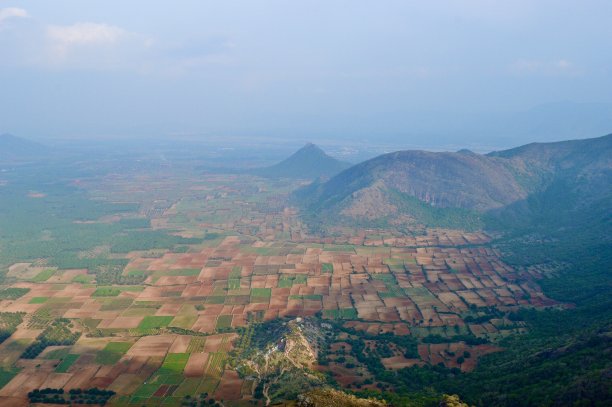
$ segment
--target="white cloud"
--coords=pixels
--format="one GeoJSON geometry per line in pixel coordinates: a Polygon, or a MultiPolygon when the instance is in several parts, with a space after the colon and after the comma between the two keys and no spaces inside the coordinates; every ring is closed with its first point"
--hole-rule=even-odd
{"type": "MultiPolygon", "coordinates": [[[[213,66],[232,64],[231,51],[236,46],[228,37],[214,37],[171,43],[161,41],[154,37],[131,31],[125,28],[108,23],[87,21],[75,22],[64,25],[47,23],[38,19],[31,19],[29,24],[24,24],[5,31],[0,19],[0,54],[5,58],[0,58],[0,66],[33,66],[49,69],[55,69],[133,71],[145,74],[157,73],[174,76],[200,70],[203,66],[213,66]]],[[[1,9],[3,19],[9,16],[27,14],[1,9]]]]}
{"type": "Polygon", "coordinates": [[[573,63],[566,59],[551,60],[531,59],[519,59],[510,64],[509,68],[511,73],[521,75],[530,75],[535,74],[542,75],[565,74],[574,74],[577,72],[573,63]]]}
{"type": "Polygon", "coordinates": [[[12,18],[24,18],[28,17],[28,14],[26,10],[20,8],[10,7],[8,8],[4,8],[0,9],[0,23],[5,20],[12,18]]]}
{"type": "Polygon", "coordinates": [[[51,41],[63,46],[91,45],[102,44],[113,44],[120,40],[125,33],[123,29],[111,25],[85,22],[86,23],[78,23],[68,26],[49,26],[46,32],[47,38],[51,41]]]}
{"type": "Polygon", "coordinates": [[[46,27],[45,34],[47,45],[47,55],[51,63],[57,65],[71,62],[75,62],[75,58],[86,61],[95,56],[90,54],[91,52],[104,50],[109,51],[114,48],[119,48],[125,40],[130,36],[128,32],[119,27],[101,23],[84,22],[80,22],[72,25],[64,26],[52,25],[46,27]],[[85,55],[83,58],[78,57],[85,55]]]}

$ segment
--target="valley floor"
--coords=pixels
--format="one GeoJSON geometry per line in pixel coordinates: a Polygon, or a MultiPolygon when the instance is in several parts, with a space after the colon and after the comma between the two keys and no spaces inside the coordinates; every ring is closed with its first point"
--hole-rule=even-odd
{"type": "MultiPolygon", "coordinates": [[[[512,267],[500,260],[500,253],[491,246],[491,237],[482,232],[436,229],[407,231],[356,229],[340,229],[334,237],[309,236],[296,211],[286,203],[287,194],[296,186],[294,182],[271,181],[245,175],[217,175],[153,174],[134,172],[80,178],[73,184],[90,197],[112,203],[136,203],[134,212],[109,213],[88,223],[103,225],[130,224],[116,233],[111,240],[75,251],[64,265],[56,258],[24,258],[9,265],[0,295],[0,323],[9,335],[0,346],[0,405],[27,405],[29,392],[43,388],[62,389],[67,401],[69,389],[112,389],[111,405],[195,405],[209,399],[227,406],[278,401],[302,389],[275,389],[264,384],[258,375],[241,370],[241,364],[255,355],[250,349],[258,346],[262,351],[290,355],[282,345],[287,337],[270,335],[266,342],[252,338],[264,335],[274,321],[298,323],[314,353],[302,368],[315,378],[349,389],[393,390],[393,385],[380,380],[382,371],[428,365],[463,371],[473,371],[481,356],[502,350],[496,343],[510,334],[523,332],[526,326],[512,314],[521,307],[562,307],[542,293],[537,281],[551,270],[512,267]],[[165,233],[141,247],[129,233],[165,233]]],[[[29,191],[27,200],[47,199],[44,191],[29,191]]],[[[62,239],[49,231],[47,239],[62,239]]]]}

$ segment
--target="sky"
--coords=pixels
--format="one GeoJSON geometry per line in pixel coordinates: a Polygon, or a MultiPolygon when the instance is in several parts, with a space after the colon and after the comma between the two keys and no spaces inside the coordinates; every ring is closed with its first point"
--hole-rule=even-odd
{"type": "Polygon", "coordinates": [[[523,142],[599,136],[612,132],[612,1],[598,1],[530,0],[496,1],[477,0],[417,1],[310,0],[306,1],[210,0],[153,1],[77,0],[34,1],[0,0],[0,131],[31,138],[66,138],[241,137],[302,140],[391,140],[409,145],[514,145],[523,142]]]}

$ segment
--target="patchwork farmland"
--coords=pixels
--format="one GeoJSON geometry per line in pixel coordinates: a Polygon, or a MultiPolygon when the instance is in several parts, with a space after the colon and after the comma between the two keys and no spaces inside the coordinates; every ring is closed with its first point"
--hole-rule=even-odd
{"type": "MultiPolygon", "coordinates": [[[[500,260],[500,253],[490,245],[491,237],[481,232],[435,229],[404,231],[359,228],[338,230],[332,237],[309,236],[294,210],[285,203],[286,194],[294,186],[250,177],[212,175],[186,181],[129,174],[82,181],[79,186],[92,195],[116,202],[138,202],[138,212],[131,215],[150,224],[151,233],[165,233],[147,248],[127,240],[79,253],[76,259],[104,259],[107,263],[76,268],[52,266],[44,258],[14,263],[8,269],[9,282],[0,293],[0,319],[5,336],[0,346],[0,405],[26,405],[28,392],[44,388],[68,390],[97,388],[114,391],[110,405],[180,405],[191,398],[222,401],[226,406],[241,405],[246,401],[266,402],[257,391],[257,380],[237,369],[241,356],[253,341],[253,329],[269,322],[300,320],[335,333],[312,347],[320,363],[315,369],[333,374],[344,387],[375,388],[376,382],[356,349],[360,346],[378,353],[384,369],[393,370],[419,365],[438,365],[470,372],[483,355],[500,350],[495,343],[506,335],[526,329],[510,315],[521,307],[546,307],[559,305],[544,296],[537,283],[546,270],[512,268],[500,260]]],[[[100,219],[100,222],[119,222],[121,217],[100,219]]]]}

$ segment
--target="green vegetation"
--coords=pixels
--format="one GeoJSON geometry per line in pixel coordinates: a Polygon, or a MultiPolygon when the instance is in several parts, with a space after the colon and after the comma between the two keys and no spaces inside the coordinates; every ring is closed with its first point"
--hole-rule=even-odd
{"type": "MultiPolygon", "coordinates": [[[[109,311],[122,310],[126,309],[133,303],[133,299],[128,297],[119,297],[117,298],[110,298],[104,301],[100,309],[102,311],[109,311]]],[[[123,315],[126,316],[128,315],[123,315]]]]}
{"type": "Polygon", "coordinates": [[[251,297],[250,302],[253,303],[266,303],[270,301],[271,293],[271,289],[269,288],[251,288],[251,297]]]}
{"type": "Polygon", "coordinates": [[[222,331],[232,327],[231,326],[233,316],[231,315],[219,315],[217,319],[216,328],[218,331],[222,331]]]}
{"type": "Polygon", "coordinates": [[[229,276],[230,279],[236,279],[241,277],[241,273],[242,267],[238,266],[233,266],[229,276]]]}
{"type": "Polygon", "coordinates": [[[26,348],[21,357],[25,359],[34,359],[48,346],[64,346],[74,344],[80,336],[80,332],[72,332],[70,328],[71,322],[66,319],[61,318],[56,320],[46,328],[42,332],[33,343],[26,348]]]}
{"type": "Polygon", "coordinates": [[[295,284],[307,284],[307,275],[298,274],[296,275],[282,274],[279,276],[278,287],[281,288],[287,288],[291,287],[295,284]]]}
{"type": "Polygon", "coordinates": [[[97,265],[93,268],[95,275],[96,283],[100,285],[114,285],[112,284],[127,285],[140,284],[148,277],[144,274],[136,273],[123,275],[123,269],[127,264],[127,260],[123,259],[113,259],[113,262],[107,261],[106,264],[97,265]]]}
{"type": "Polygon", "coordinates": [[[189,344],[187,349],[187,353],[200,353],[204,351],[204,347],[206,342],[206,338],[204,337],[192,337],[189,344]]]}
{"type": "Polygon", "coordinates": [[[103,406],[107,404],[108,400],[116,394],[114,391],[108,390],[104,390],[93,388],[85,390],[79,389],[71,389],[68,393],[61,389],[43,388],[45,389],[36,389],[28,393],[29,403],[55,404],[76,404],[81,405],[85,404],[92,405],[99,405],[103,406]]]}
{"type": "Polygon", "coordinates": [[[485,225],[481,215],[474,211],[460,208],[443,208],[432,206],[414,197],[395,190],[389,190],[390,198],[390,202],[398,206],[401,211],[409,214],[427,227],[435,227],[466,230],[471,231],[481,229],[485,225]]]}
{"type": "Polygon", "coordinates": [[[241,273],[242,267],[238,266],[234,266],[228,277],[228,290],[236,290],[240,289],[241,283],[241,273]]]}
{"type": "Polygon", "coordinates": [[[73,354],[67,354],[57,366],[55,370],[56,373],[66,373],[71,366],[77,361],[80,356],[81,355],[73,354]]]}
{"type": "Polygon", "coordinates": [[[256,297],[268,297],[268,299],[271,295],[271,289],[269,288],[252,288],[251,291],[251,296],[256,297]]]}
{"type": "Polygon", "coordinates": [[[355,252],[355,246],[353,245],[329,245],[325,244],[323,248],[324,251],[339,252],[355,252]]]}
{"type": "Polygon", "coordinates": [[[241,285],[241,283],[240,278],[231,278],[233,279],[228,279],[228,290],[236,290],[240,289],[241,285]]]}
{"type": "Polygon", "coordinates": [[[121,358],[131,347],[133,343],[127,342],[109,342],[104,349],[98,352],[96,356],[96,363],[104,365],[112,365],[117,363],[121,358]]]}
{"type": "Polygon", "coordinates": [[[328,263],[322,263],[322,273],[333,273],[334,270],[333,265],[334,264],[328,263]]]}
{"type": "Polygon", "coordinates": [[[44,357],[45,359],[50,360],[56,359],[63,360],[69,353],[70,349],[66,347],[62,347],[62,348],[52,350],[46,353],[44,357]]]}
{"type": "Polygon", "coordinates": [[[122,218],[119,223],[127,229],[145,229],[150,228],[150,220],[146,218],[122,218]]]}
{"type": "Polygon", "coordinates": [[[206,303],[209,304],[224,304],[225,302],[226,297],[224,296],[220,296],[215,295],[211,296],[208,296],[206,299],[206,303]]]}
{"type": "Polygon", "coordinates": [[[174,317],[170,316],[145,316],[138,326],[139,329],[152,329],[165,327],[169,325],[174,317]]]}
{"type": "Polygon", "coordinates": [[[42,307],[44,308],[40,308],[32,315],[28,324],[28,328],[37,329],[44,329],[53,322],[54,318],[50,311],[50,309],[46,307],[42,307]]]}
{"type": "Polygon", "coordinates": [[[160,230],[153,231],[128,231],[114,237],[112,241],[111,253],[127,253],[133,251],[139,251],[160,248],[165,248],[172,247],[176,245],[195,244],[200,243],[201,239],[188,238],[172,235],[160,230]]]}
{"type": "Polygon", "coordinates": [[[94,278],[95,277],[89,274],[78,274],[80,275],[74,277],[72,280],[73,283],[88,284],[90,284],[94,278]]]}
{"type": "Polygon", "coordinates": [[[25,288],[9,287],[10,288],[6,288],[0,289],[0,300],[14,300],[19,298],[28,293],[30,290],[29,288],[25,288]]]}
{"type": "Polygon", "coordinates": [[[291,295],[290,294],[289,299],[294,300],[322,300],[322,295],[318,294],[308,294],[304,295],[291,295]]]}
{"type": "MultiPolygon", "coordinates": [[[[180,180],[179,190],[163,187],[151,194],[139,188],[138,203],[111,203],[130,199],[125,182],[110,186],[90,187],[108,173],[89,162],[82,170],[73,163],[51,165],[37,161],[3,170],[0,188],[0,281],[6,287],[17,279],[34,283],[59,282],[36,286],[36,297],[21,299],[18,304],[10,304],[30,291],[26,288],[0,288],[0,299],[11,309],[38,309],[27,316],[27,328],[43,331],[36,339],[17,335],[2,346],[6,352],[0,369],[0,388],[20,371],[9,366],[22,366],[28,372],[49,373],[49,365],[57,362],[55,373],[72,371],[79,356],[71,346],[79,338],[81,326],[91,336],[105,336],[114,340],[96,353],[95,363],[115,365],[131,347],[130,336],[173,334],[191,337],[186,353],[168,353],[159,369],[160,357],[154,357],[143,368],[147,381],[134,394],[115,400],[115,405],[215,404],[204,392],[214,394],[228,359],[234,365],[242,358],[263,358],[266,364],[284,356],[282,335],[291,334],[289,319],[262,322],[273,291],[251,275],[251,266],[234,255],[286,256],[305,253],[308,247],[323,251],[322,282],[334,272],[333,264],[346,264],[354,253],[374,256],[373,262],[355,262],[353,272],[368,273],[368,284],[374,280],[380,298],[389,308],[408,301],[390,300],[410,297],[417,309],[399,313],[401,319],[413,312],[426,315],[423,304],[433,307],[443,321],[456,321],[455,311],[441,308],[433,284],[459,288],[466,266],[489,293],[480,293],[488,304],[488,295],[508,296],[493,289],[479,271],[496,270],[500,265],[493,259],[488,266],[479,261],[452,262],[436,250],[431,274],[426,265],[422,276],[414,259],[415,248],[391,247],[401,244],[403,233],[410,239],[426,232],[422,225],[470,230],[484,228],[496,239],[491,245],[458,243],[459,251],[488,251],[494,249],[503,252],[503,261],[517,269],[499,276],[514,294],[517,286],[540,285],[546,296],[561,303],[550,309],[519,309],[510,304],[499,309],[471,307],[460,315],[466,323],[492,325],[504,333],[480,335],[478,327],[429,325],[414,319],[408,335],[371,333],[375,329],[405,331],[405,325],[395,324],[391,311],[377,310],[386,322],[376,329],[361,299],[343,292],[340,310],[325,298],[325,309],[300,323],[322,366],[330,366],[327,380],[334,385],[335,376],[350,371],[360,395],[383,397],[392,405],[439,405],[442,393],[457,393],[473,406],[602,406],[612,404],[612,218],[610,216],[609,149],[598,149],[604,165],[585,149],[567,149],[564,145],[559,165],[552,159],[539,168],[540,154],[528,155],[528,162],[514,152],[493,153],[496,159],[513,156],[522,165],[516,175],[520,185],[529,187],[517,203],[481,214],[466,209],[443,208],[445,195],[468,200],[474,195],[460,182],[430,185],[432,206],[397,190],[410,190],[385,179],[382,194],[405,217],[385,213],[373,221],[334,216],[349,200],[345,198],[383,178],[347,172],[331,184],[331,196],[316,196],[302,211],[319,226],[350,220],[346,228],[330,228],[327,243],[297,244],[290,240],[301,224],[278,228],[284,197],[295,184],[280,185],[259,180],[217,193],[206,187],[190,188],[192,180],[180,180]],[[200,250],[217,247],[226,236],[233,237],[208,258],[206,266],[218,267],[212,295],[187,298],[165,298],[157,302],[136,301],[119,294],[127,290],[142,290],[146,279],[155,283],[163,276],[199,276],[200,268],[167,270],[173,267],[198,267],[207,256],[200,250]],[[475,371],[465,373],[441,364],[386,370],[382,360],[390,357],[419,359],[418,345],[430,353],[431,360],[452,360],[465,368],[479,357],[475,371]],[[232,348],[227,336],[211,338],[207,346],[205,333],[191,331],[200,312],[213,317],[219,308],[215,329],[240,334],[229,356],[223,349],[232,348]],[[92,299],[72,297],[59,291],[66,289],[65,269],[88,269],[71,280],[80,284],[96,284],[92,299]],[[182,377],[190,352],[212,351],[205,366],[205,379],[182,377]],[[233,317],[228,310],[233,305],[256,304],[246,327],[232,328],[233,317]],[[136,329],[98,328],[103,317],[105,327],[115,316],[144,318],[136,329]],[[168,216],[152,230],[148,216],[156,218],[179,198],[178,213],[168,216]],[[181,306],[176,316],[154,316],[165,302],[181,306]],[[33,263],[25,277],[6,272],[13,263],[33,263]],[[51,344],[63,347],[46,353],[43,361],[15,361],[17,357],[36,358],[51,344]],[[422,284],[407,288],[406,280],[417,273],[422,284]],[[364,225],[383,226],[394,230],[356,230],[364,225]],[[364,245],[334,244],[356,241],[351,238],[366,236],[364,245]],[[504,350],[479,358],[492,344],[504,350]],[[187,185],[189,197],[169,197],[187,185]],[[274,223],[262,225],[254,207],[274,223]],[[129,260],[143,269],[125,271],[129,260]],[[217,223],[214,231],[202,230],[202,224],[217,223]],[[246,265],[233,267],[225,281],[230,262],[246,265]],[[234,222],[231,232],[219,224],[234,222]],[[177,230],[163,230],[165,220],[177,230]],[[360,330],[345,327],[356,320],[360,330]],[[436,269],[451,266],[450,275],[436,269]],[[137,260],[127,252],[141,251],[137,260]],[[163,263],[163,271],[148,271],[163,263]],[[177,234],[204,236],[185,239],[177,234]],[[370,242],[383,242],[382,246],[369,246],[370,242]],[[348,299],[363,312],[360,316],[348,299]]],[[[270,396],[272,404],[310,384],[302,372],[277,370],[285,375],[277,382],[256,379],[245,366],[243,391],[257,383],[255,398],[270,396]]],[[[105,404],[114,393],[94,390],[37,389],[29,394],[31,403],[105,404]]],[[[309,282],[297,260],[257,262],[252,274],[258,277],[278,278],[279,289],[309,282]]],[[[10,337],[23,322],[25,313],[0,313],[0,343],[10,337]]],[[[289,295],[307,314],[324,299],[322,294],[289,295]]],[[[427,246],[464,241],[459,235],[432,232],[427,246]]],[[[185,284],[162,288],[160,297],[179,297],[185,284]]],[[[354,286],[364,300],[377,293],[354,286]]],[[[321,182],[315,180],[309,191],[321,192],[321,182]]],[[[351,275],[349,282],[358,284],[363,275],[351,275]]],[[[484,197],[501,204],[502,195],[484,197]]],[[[220,402],[226,406],[242,405],[228,400],[220,402]]],[[[457,293],[467,305],[468,297],[457,293]]],[[[522,299],[539,300],[526,294],[522,299]]]]}
{"type": "Polygon", "coordinates": [[[396,278],[394,274],[390,273],[374,273],[370,275],[372,279],[381,281],[384,283],[387,290],[386,292],[380,292],[378,293],[381,298],[397,298],[406,297],[404,290],[400,287],[396,278]]]}
{"type": "Polygon", "coordinates": [[[25,313],[21,312],[16,313],[0,313],[0,343],[4,342],[7,339],[14,333],[18,325],[22,323],[25,313]]]}
{"type": "Polygon", "coordinates": [[[173,320],[170,326],[179,328],[190,329],[197,320],[198,316],[196,308],[190,304],[184,304],[181,308],[179,312],[173,320]]]}
{"type": "Polygon", "coordinates": [[[176,269],[174,270],[169,270],[164,272],[163,275],[172,276],[197,276],[201,273],[201,269],[176,269]]]}
{"type": "Polygon", "coordinates": [[[137,211],[137,204],[113,204],[98,200],[90,200],[85,192],[58,180],[78,176],[78,172],[72,168],[56,164],[42,163],[22,168],[14,174],[5,174],[9,179],[9,184],[0,189],[0,246],[4,247],[0,254],[0,265],[9,265],[19,261],[32,260],[42,258],[49,259],[49,264],[65,268],[78,268],[89,259],[85,259],[76,267],[64,267],[64,259],[78,260],[77,253],[112,241],[112,236],[123,229],[125,225],[90,222],[85,223],[76,221],[94,221],[107,215],[137,211]],[[43,193],[44,197],[33,199],[27,196],[32,189],[43,193]]]}
{"type": "Polygon", "coordinates": [[[37,274],[32,280],[34,282],[44,282],[48,280],[49,278],[55,274],[56,270],[52,269],[46,269],[37,274]]]}
{"type": "Polygon", "coordinates": [[[162,375],[171,374],[175,374],[182,373],[188,361],[190,354],[188,353],[168,353],[162,365],[158,371],[158,374],[162,375]]]}
{"type": "Polygon", "coordinates": [[[20,372],[20,368],[14,368],[0,367],[0,389],[2,388],[8,383],[20,372]]]}
{"type": "Polygon", "coordinates": [[[324,310],[323,314],[325,318],[336,319],[357,319],[358,315],[356,309],[352,308],[345,308],[341,309],[324,310]]]}
{"type": "Polygon", "coordinates": [[[114,297],[118,296],[121,292],[122,291],[118,288],[112,287],[99,287],[93,292],[92,296],[95,297],[114,297]]]}
{"type": "Polygon", "coordinates": [[[571,266],[540,282],[546,295],[554,299],[575,304],[574,309],[537,311],[526,309],[511,315],[512,319],[522,321],[528,325],[528,332],[522,335],[512,336],[501,342],[505,351],[483,357],[474,373],[441,384],[440,388],[446,390],[455,389],[466,401],[482,405],[598,405],[612,399],[610,379],[605,376],[612,368],[612,359],[608,356],[612,343],[612,287],[608,267],[612,260],[612,250],[610,245],[595,236],[602,237],[597,227],[556,233],[556,239],[536,243],[515,239],[502,242],[507,261],[525,264],[540,264],[544,261],[562,261],[571,266]]]}

